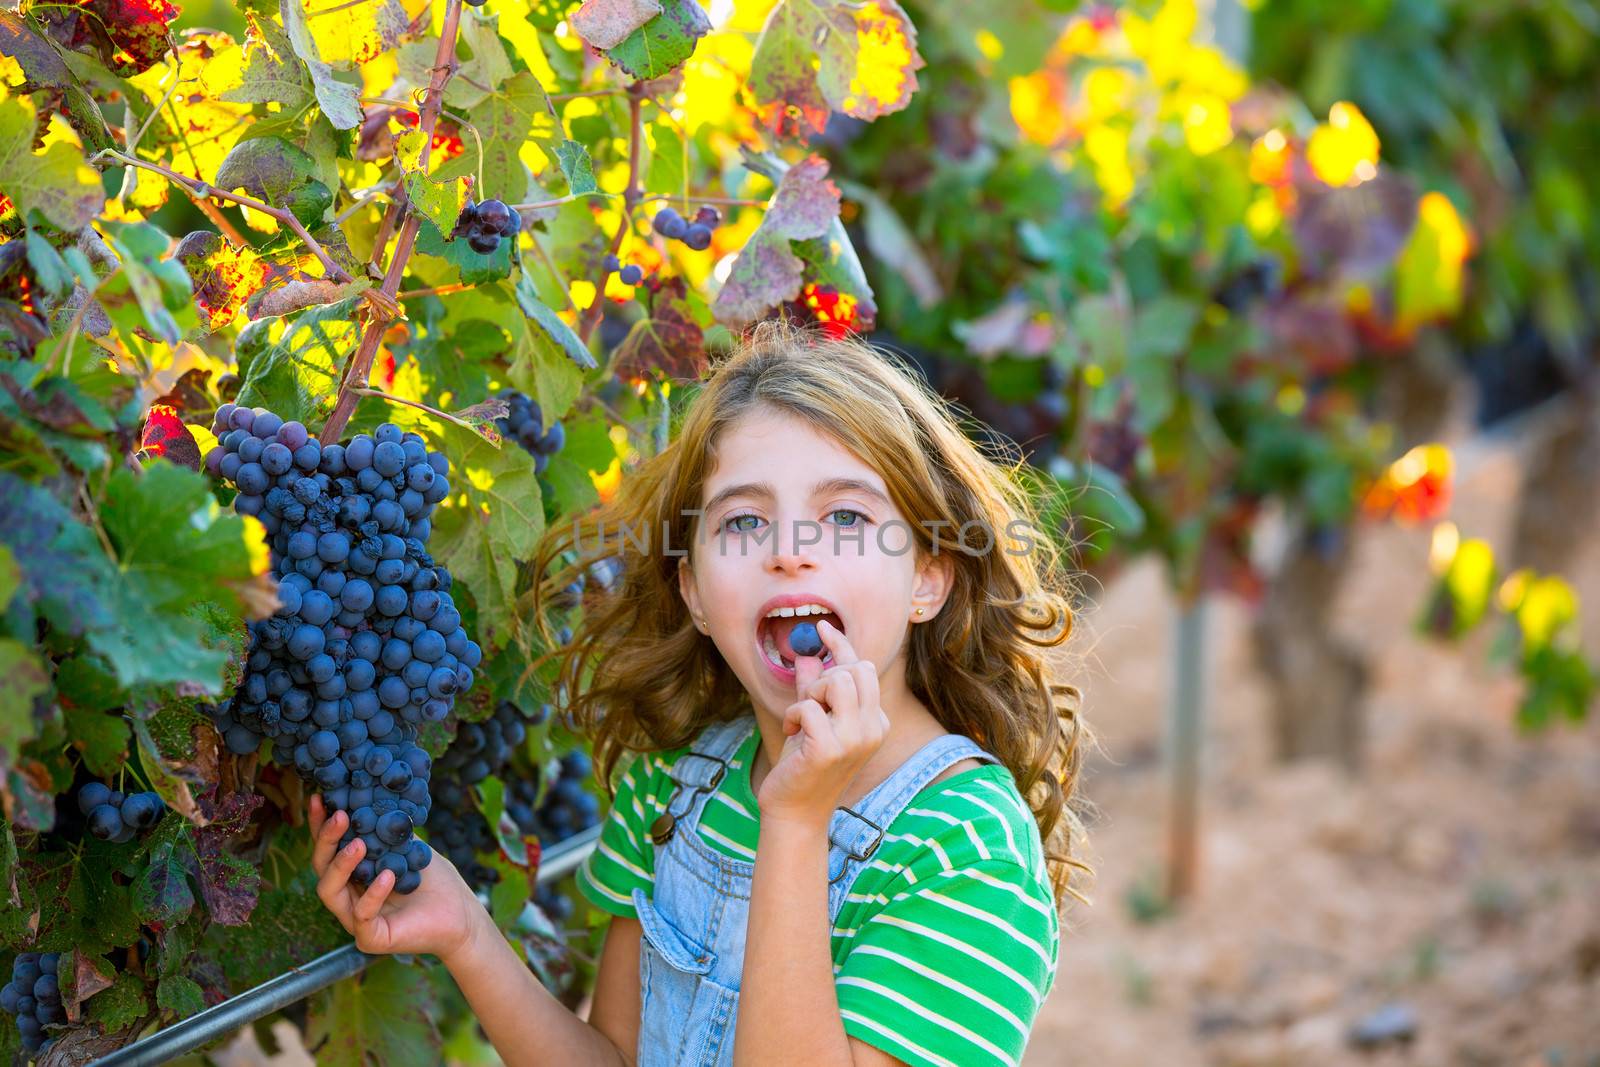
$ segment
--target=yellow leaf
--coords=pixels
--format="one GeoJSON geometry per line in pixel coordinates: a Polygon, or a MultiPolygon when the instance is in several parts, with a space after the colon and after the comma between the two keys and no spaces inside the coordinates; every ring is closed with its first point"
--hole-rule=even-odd
{"type": "Polygon", "coordinates": [[[321,60],[340,70],[353,69],[382,55],[407,40],[419,36],[428,29],[429,0],[314,0],[306,6],[307,23],[321,60]]]}
{"type": "Polygon", "coordinates": [[[1438,192],[1428,192],[1419,201],[1417,221],[1397,261],[1396,274],[1396,310],[1397,328],[1408,334],[1424,324],[1453,314],[1460,309],[1463,293],[1465,263],[1472,251],[1474,242],[1470,228],[1447,197],[1438,192]]]}
{"type": "Polygon", "coordinates": [[[1232,142],[1233,134],[1228,104],[1218,96],[1203,93],[1192,100],[1184,117],[1184,133],[1186,142],[1193,153],[1198,156],[1205,156],[1220,150],[1232,142]]]}
{"type": "Polygon", "coordinates": [[[1060,81],[1052,72],[1036,71],[1026,75],[1011,78],[1008,82],[1011,114],[1023,136],[1034,143],[1046,145],[1055,144],[1066,136],[1070,129],[1069,119],[1062,105],[1060,81]]]}
{"type": "Polygon", "coordinates": [[[1529,582],[1516,611],[1516,617],[1526,643],[1534,648],[1548,645],[1568,626],[1577,619],[1579,604],[1577,593],[1566,581],[1557,576],[1547,576],[1529,582]]]}

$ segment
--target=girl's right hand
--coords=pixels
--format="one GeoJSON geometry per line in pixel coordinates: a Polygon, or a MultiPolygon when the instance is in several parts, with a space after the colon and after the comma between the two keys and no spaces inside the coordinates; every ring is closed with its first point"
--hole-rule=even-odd
{"type": "Polygon", "coordinates": [[[348,813],[339,810],[327,817],[320,796],[314,794],[309,805],[310,828],[314,839],[313,866],[319,876],[318,896],[355,940],[358,949],[368,953],[426,953],[438,956],[447,963],[468,947],[486,911],[449,860],[437,852],[422,872],[421,885],[410,894],[391,896],[396,877],[389,871],[381,871],[363,893],[349,878],[366,851],[359,836],[340,852],[337,844],[350,823],[348,813]]]}

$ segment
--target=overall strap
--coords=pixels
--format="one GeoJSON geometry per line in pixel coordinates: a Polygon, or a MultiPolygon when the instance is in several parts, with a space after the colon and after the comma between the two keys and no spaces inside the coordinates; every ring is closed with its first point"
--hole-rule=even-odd
{"type": "Polygon", "coordinates": [[[755,724],[754,716],[749,714],[727,722],[715,723],[705,728],[692,744],[669,768],[669,775],[677,785],[664,812],[651,828],[656,845],[664,844],[678,824],[687,823],[692,827],[697,821],[700,809],[722,782],[728,770],[728,762],[749,735],[755,724]]]}
{"type": "Polygon", "coordinates": [[[999,759],[963,734],[945,734],[931,740],[858,801],[854,809],[842,806],[836,809],[830,822],[829,839],[833,846],[829,854],[830,906],[835,917],[854,876],[875,852],[891,824],[919,792],[952,765],[970,757],[985,763],[1000,763],[999,759]]]}

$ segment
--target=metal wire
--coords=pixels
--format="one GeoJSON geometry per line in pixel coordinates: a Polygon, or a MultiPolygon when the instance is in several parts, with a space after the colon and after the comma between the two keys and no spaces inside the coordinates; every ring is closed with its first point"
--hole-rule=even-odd
{"type": "MultiPolygon", "coordinates": [[[[163,1063],[200,1047],[363,970],[377,956],[363,953],[352,943],[333,950],[316,959],[92,1062],[99,1067],[142,1067],[163,1063]]],[[[601,829],[596,825],[543,851],[536,880],[539,885],[556,882],[575,870],[596,845],[601,829]]]]}

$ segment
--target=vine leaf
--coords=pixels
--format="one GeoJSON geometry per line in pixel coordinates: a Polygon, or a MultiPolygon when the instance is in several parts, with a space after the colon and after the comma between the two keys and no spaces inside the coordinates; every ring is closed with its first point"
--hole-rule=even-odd
{"type": "Polygon", "coordinates": [[[332,407],[346,356],[359,341],[360,326],[355,317],[363,302],[359,291],[367,286],[359,281],[349,288],[356,291],[335,302],[308,308],[286,321],[277,342],[260,346],[275,318],[261,318],[241,332],[236,351],[243,383],[237,399],[240,404],[265,406],[287,419],[296,419],[308,425],[320,424],[332,407]]]}
{"type": "Polygon", "coordinates": [[[38,35],[16,14],[0,11],[0,54],[14,59],[23,73],[23,82],[9,86],[13,91],[22,95],[47,90],[60,95],[60,111],[80,136],[87,150],[93,152],[112,147],[114,143],[98,105],[48,41],[38,35]]]}
{"type": "Polygon", "coordinates": [[[705,369],[707,360],[702,328],[695,318],[687,297],[686,282],[680,277],[675,276],[665,280],[643,300],[649,313],[633,324],[616,353],[617,374],[633,380],[647,379],[657,369],[677,380],[696,380],[705,369]]]}
{"type": "Polygon", "coordinates": [[[572,328],[547,304],[539,298],[529,275],[524,270],[519,276],[516,286],[516,296],[518,305],[529,319],[533,321],[547,338],[555,343],[576,366],[585,370],[595,369],[597,364],[593,356],[572,328]]]}
{"type": "Polygon", "coordinates": [[[160,259],[168,249],[169,237],[150,223],[118,223],[109,221],[101,223],[120,262],[118,273],[99,285],[96,299],[123,334],[153,336],[174,345],[181,339],[184,330],[197,324],[192,298],[192,284],[180,262],[160,259]]]}
{"type": "Polygon", "coordinates": [[[400,135],[395,142],[395,158],[402,171],[404,186],[412,204],[443,234],[451,231],[463,207],[459,183],[454,179],[439,180],[428,175],[421,167],[421,152],[428,139],[420,128],[414,128],[400,135]]]}
{"type": "Polygon", "coordinates": [[[31,149],[37,114],[30,99],[14,96],[0,99],[0,194],[11,199],[22,218],[35,209],[62,231],[78,231],[95,219],[106,201],[100,176],[85,163],[80,150],[68,142],[56,141],[37,154],[31,149]]]}
{"type": "Polygon", "coordinates": [[[636,80],[649,80],[662,77],[683,64],[694,51],[697,41],[711,29],[711,20],[696,0],[662,0],[662,11],[635,30],[614,47],[603,50],[603,55],[636,80]]]}
{"type": "Polygon", "coordinates": [[[577,195],[594,193],[600,190],[593,171],[593,166],[591,158],[586,147],[577,141],[567,139],[557,146],[556,151],[557,160],[566,179],[571,193],[577,195]]]}
{"type": "Polygon", "coordinates": [[[339,71],[356,69],[425,32],[430,20],[429,0],[367,0],[354,4],[344,0],[308,0],[305,21],[319,59],[339,71]]]}
{"type": "Polygon", "coordinates": [[[904,108],[917,87],[915,72],[926,64],[916,48],[916,29],[896,0],[867,0],[864,4],[839,0],[785,0],[771,11],[752,56],[750,79],[765,124],[780,136],[803,136],[824,130],[830,109],[867,121],[904,108]]]}
{"type": "Polygon", "coordinates": [[[51,37],[65,49],[89,55],[97,55],[105,65],[118,75],[126,76],[141,73],[158,63],[168,51],[169,28],[181,9],[166,0],[81,0],[75,4],[40,4],[31,9],[51,37]]]}
{"type": "Polygon", "coordinates": [[[226,190],[243,189],[250,195],[274,207],[286,208],[300,221],[309,225],[318,223],[333,201],[333,193],[320,179],[316,160],[300,147],[276,136],[260,136],[241,141],[229,153],[216,172],[215,185],[226,190]]]}
{"type": "Polygon", "coordinates": [[[437,511],[430,549],[437,560],[447,566],[454,577],[472,589],[479,608],[477,641],[489,648],[512,622],[518,559],[528,559],[545,524],[541,490],[528,455],[517,448],[502,448],[471,431],[416,412],[420,432],[450,457],[452,468],[471,473],[462,479],[465,501],[437,511]]]}
{"type": "Polygon", "coordinates": [[[501,240],[492,254],[482,254],[472,249],[465,238],[448,238],[425,215],[419,228],[415,247],[417,252],[442,258],[458,268],[462,283],[474,285],[497,281],[510,276],[512,269],[512,241],[501,240]]]}
{"type": "Polygon", "coordinates": [[[662,0],[584,0],[579,9],[570,16],[569,24],[579,37],[591,46],[602,51],[618,47],[633,33],[662,12],[662,0]]]}
{"type": "Polygon", "coordinates": [[[473,189],[476,200],[497,197],[508,203],[522,202],[530,189],[531,174],[520,157],[520,148],[531,138],[542,143],[559,134],[546,92],[532,73],[524,70],[504,82],[498,90],[486,96],[467,116],[480,135],[478,139],[467,137],[462,154],[441,165],[432,176],[437,181],[476,175],[480,171],[479,140],[482,148],[481,170],[482,188],[473,189]]]}
{"type": "MultiPolygon", "coordinates": [[[[461,61],[456,75],[447,83],[443,98],[446,105],[455,108],[469,109],[479,104],[516,72],[499,33],[499,15],[487,16],[464,10],[459,30],[459,42],[466,46],[471,55],[461,61]]],[[[427,71],[433,64],[437,47],[437,40],[425,40],[405,48],[405,58],[411,60],[409,73],[421,84],[428,84],[427,71]]]]}
{"type": "Polygon", "coordinates": [[[215,332],[231,323],[248,295],[256,292],[264,286],[272,272],[271,266],[248,247],[235,248],[214,231],[200,230],[189,233],[179,240],[171,256],[182,264],[191,280],[195,305],[199,313],[202,328],[207,332],[215,332]]]}
{"type": "Polygon", "coordinates": [[[422,1067],[442,1062],[441,1038],[432,1020],[439,1014],[428,972],[420,966],[402,964],[387,957],[370,965],[359,978],[338,983],[313,1005],[308,1022],[308,1043],[314,1051],[317,1063],[333,1067],[362,1067],[373,1062],[392,1067],[422,1067]]]}
{"type": "Polygon", "coordinates": [[[281,112],[296,113],[316,99],[310,72],[297,58],[291,42],[281,27],[253,11],[247,11],[247,38],[220,51],[213,62],[202,71],[202,84],[220,100],[244,103],[279,103],[281,112]]]}
{"type": "Polygon", "coordinates": [[[810,156],[784,171],[765,217],[740,253],[712,306],[717,320],[734,327],[744,325],[761,317],[771,308],[798,297],[803,286],[805,264],[790,246],[792,241],[822,238],[838,218],[842,194],[828,177],[828,162],[818,156],[810,156]]]}
{"type": "Polygon", "coordinates": [[[337,80],[329,63],[323,60],[314,41],[300,0],[280,0],[280,13],[285,29],[294,51],[306,65],[311,78],[315,97],[322,112],[337,129],[353,129],[361,124],[360,90],[357,86],[337,80]]]}

